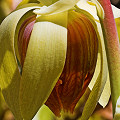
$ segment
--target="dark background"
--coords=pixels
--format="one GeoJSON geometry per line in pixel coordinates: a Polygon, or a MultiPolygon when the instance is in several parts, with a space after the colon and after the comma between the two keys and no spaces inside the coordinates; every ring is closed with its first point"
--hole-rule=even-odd
{"type": "Polygon", "coordinates": [[[120,8],[120,0],[110,0],[112,4],[119,8],[120,8]]]}

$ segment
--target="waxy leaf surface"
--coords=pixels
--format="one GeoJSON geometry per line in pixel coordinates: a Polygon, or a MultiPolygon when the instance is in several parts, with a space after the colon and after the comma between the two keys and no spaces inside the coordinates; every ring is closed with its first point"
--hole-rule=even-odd
{"type": "Polygon", "coordinates": [[[20,81],[21,77],[19,72],[16,57],[14,47],[14,38],[16,26],[21,17],[28,11],[32,9],[36,8],[38,7],[28,7],[14,12],[9,15],[3,22],[0,27],[0,86],[2,90],[3,95],[5,99],[5,100],[10,108],[14,114],[16,118],[16,119],[21,120],[20,110],[19,105],[19,91],[20,81]]]}
{"type": "Polygon", "coordinates": [[[27,120],[32,119],[33,117],[46,100],[50,94],[60,75],[63,69],[65,61],[66,56],[67,40],[67,28],[66,30],[67,22],[67,12],[49,16],[43,16],[39,17],[34,25],[33,29],[28,46],[27,52],[25,60],[23,67],[21,83],[20,88],[20,103],[22,116],[27,120]]]}

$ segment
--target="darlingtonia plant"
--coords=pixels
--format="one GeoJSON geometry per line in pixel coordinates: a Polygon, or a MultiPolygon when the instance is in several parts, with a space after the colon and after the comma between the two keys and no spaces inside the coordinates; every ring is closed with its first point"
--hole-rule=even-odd
{"type": "Polygon", "coordinates": [[[91,115],[94,110],[96,105],[98,101],[102,106],[106,106],[109,99],[110,93],[108,69],[109,68],[110,77],[111,83],[113,107],[115,114],[116,105],[120,104],[117,100],[120,94],[120,90],[116,91],[116,89],[120,89],[119,71],[120,65],[119,44],[113,16],[112,11],[109,0],[90,0],[92,1],[83,0],[23,0],[14,11],[10,15],[5,18],[0,27],[0,86],[4,97],[6,102],[10,108],[14,115],[17,120],[31,120],[35,115],[41,106],[44,104],[49,107],[52,112],[58,117],[62,116],[61,112],[68,112],[73,113],[76,105],[85,92],[88,85],[91,90],[91,92],[85,105],[81,118],[81,120],[87,120],[91,115]],[[93,11],[91,12],[84,10],[81,6],[90,6],[95,8],[96,12],[93,11]],[[105,41],[105,45],[106,49],[105,51],[103,38],[105,41]],[[104,94],[108,91],[107,95],[104,94]],[[96,15],[97,17],[93,16],[91,15],[96,15]],[[108,65],[106,64],[108,59],[108,65]]]}

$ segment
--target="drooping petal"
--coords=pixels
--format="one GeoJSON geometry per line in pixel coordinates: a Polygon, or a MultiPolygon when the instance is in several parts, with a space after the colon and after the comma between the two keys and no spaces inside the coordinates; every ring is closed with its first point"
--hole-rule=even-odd
{"type": "Polygon", "coordinates": [[[60,115],[61,110],[73,112],[75,106],[80,98],[83,94],[87,87],[93,75],[97,59],[98,45],[97,35],[95,30],[94,27],[90,21],[84,14],[78,13],[74,11],[69,11],[68,22],[68,27],[67,25],[68,30],[68,34],[67,53],[66,60],[65,64],[64,69],[55,87],[47,101],[46,104],[57,116],[61,116],[60,115]]]}
{"type": "Polygon", "coordinates": [[[109,73],[107,76],[107,80],[105,84],[104,88],[100,97],[99,102],[98,100],[99,103],[103,108],[106,107],[106,106],[108,103],[110,99],[111,93],[110,84],[109,73]]]}
{"type": "Polygon", "coordinates": [[[96,6],[97,14],[99,17],[99,18],[104,19],[105,16],[103,7],[101,5],[97,0],[91,0],[95,5],[96,6]]]}
{"type": "Polygon", "coordinates": [[[16,118],[16,119],[20,120],[22,119],[20,114],[19,103],[19,94],[20,78],[21,78],[20,75],[18,68],[15,52],[14,47],[14,39],[16,26],[21,17],[28,11],[32,9],[36,8],[38,7],[27,7],[29,8],[25,8],[12,13],[4,20],[0,27],[0,86],[2,90],[2,92],[6,101],[8,105],[12,111],[16,118]]]}
{"type": "Polygon", "coordinates": [[[80,0],[77,4],[77,6],[81,9],[86,11],[90,13],[95,19],[99,20],[98,16],[97,15],[96,7],[94,5],[90,5],[88,2],[88,0],[80,0]]]}
{"type": "MultiPolygon", "coordinates": [[[[106,63],[106,67],[104,67],[104,69],[106,72],[105,73],[107,74],[102,73],[105,75],[103,75],[105,80],[107,80],[104,88],[99,100],[100,106],[101,104],[104,108],[106,106],[109,100],[111,94],[110,89],[110,83],[109,78],[108,67],[106,63]]],[[[101,71],[101,56],[100,58],[101,55],[99,51],[98,56],[98,60],[96,65],[96,69],[93,77],[89,85],[90,90],[92,90],[93,87],[97,79],[97,78],[99,75],[101,71]]],[[[102,32],[102,29],[100,23],[96,22],[97,26],[98,29],[97,29],[99,33],[101,42],[103,47],[104,57],[105,55],[104,60],[105,61],[106,61],[107,64],[107,61],[105,50],[104,44],[103,40],[104,42],[104,40],[102,32]]]]}
{"type": "Polygon", "coordinates": [[[30,39],[27,50],[27,52],[25,60],[23,67],[21,83],[20,88],[20,103],[22,116],[23,116],[25,120],[28,120],[33,118],[33,117],[46,100],[48,97],[53,88],[57,81],[63,69],[65,61],[66,55],[67,35],[67,28],[66,30],[67,22],[67,12],[59,14],[58,14],[51,16],[43,16],[39,17],[34,25],[30,39]]]}
{"type": "MultiPolygon", "coordinates": [[[[95,73],[94,79],[96,79],[95,85],[94,85],[92,90],[86,103],[84,107],[82,115],[81,120],[88,120],[91,115],[93,112],[96,106],[101,95],[104,88],[105,84],[107,80],[107,77],[108,69],[106,57],[104,44],[103,40],[100,39],[99,37],[99,36],[98,36],[99,40],[99,44],[98,59],[97,64],[100,65],[100,71],[99,73],[99,69],[95,69],[98,71],[99,75],[96,75],[95,73]]],[[[100,31],[101,34],[100,34],[99,33],[97,34],[101,36],[100,37],[102,37],[101,35],[102,34],[100,31]]],[[[96,25],[96,29],[97,31],[97,27],[96,25]]]]}
{"type": "Polygon", "coordinates": [[[14,11],[25,8],[30,7],[36,7],[37,5],[37,9],[41,7],[42,5],[39,3],[30,3],[22,4],[21,6],[21,2],[14,11]]]}
{"type": "MultiPolygon", "coordinates": [[[[102,30],[101,26],[99,22],[96,22],[97,26],[94,24],[94,18],[93,17],[92,15],[87,12],[83,10],[82,10],[77,7],[77,11],[81,13],[83,13],[90,18],[92,19],[89,19],[93,21],[91,21],[93,24],[94,26],[95,25],[96,30],[99,35],[97,36],[100,36],[100,39],[102,46],[104,58],[104,63],[106,63],[107,63],[107,61],[104,45],[104,44],[103,40],[104,42],[102,30]]],[[[110,86],[108,81],[106,84],[103,84],[103,89],[104,87],[103,93],[101,90],[102,94],[99,101],[100,105],[102,105],[104,107],[106,106],[109,100],[110,96],[110,86]],[[103,98],[103,94],[107,94],[104,92],[109,91],[107,92],[108,94],[104,97],[103,98]]],[[[89,85],[90,90],[92,90],[93,87],[97,79],[97,78],[99,75],[101,71],[101,60],[100,56],[101,56],[100,52],[98,52],[98,57],[95,71],[94,75],[89,85]]],[[[102,73],[104,74],[103,77],[106,83],[106,80],[110,79],[109,78],[108,68],[107,64],[106,65],[106,67],[104,67],[104,70],[106,74],[102,73]]]]}
{"type": "Polygon", "coordinates": [[[34,10],[34,14],[35,13],[39,15],[52,14],[54,14],[66,11],[74,7],[79,0],[60,0],[51,5],[47,7],[48,6],[43,6],[42,8],[34,10]]]}

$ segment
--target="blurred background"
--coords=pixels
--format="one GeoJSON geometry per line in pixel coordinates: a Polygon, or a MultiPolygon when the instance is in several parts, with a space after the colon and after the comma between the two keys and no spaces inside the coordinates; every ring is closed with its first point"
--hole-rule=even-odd
{"type": "MultiPolygon", "coordinates": [[[[87,89],[86,93],[83,97],[82,100],[80,100],[75,109],[75,111],[72,115],[63,113],[62,116],[62,118],[56,118],[52,112],[45,106],[42,107],[37,114],[33,120],[79,120],[82,113],[82,111],[84,107],[85,102],[88,97],[89,93],[90,95],[90,91],[91,90],[87,89]]],[[[112,111],[112,107],[111,100],[110,98],[108,105],[104,108],[102,108],[99,104],[97,105],[95,110],[90,119],[88,120],[113,120],[112,111]]],[[[0,0],[0,24],[4,18],[13,11],[22,0],[0,0]]],[[[15,120],[13,115],[11,111],[9,109],[5,102],[1,92],[1,89],[0,92],[0,120],[15,120]]],[[[120,18],[119,18],[115,19],[115,20],[118,32],[119,37],[120,39],[120,18]]],[[[120,8],[120,0],[111,0],[111,3],[114,5],[118,8],[120,8]]]]}
{"type": "Polygon", "coordinates": [[[23,0],[0,0],[0,24],[5,17],[6,16],[16,8],[16,6],[23,0]]]}

